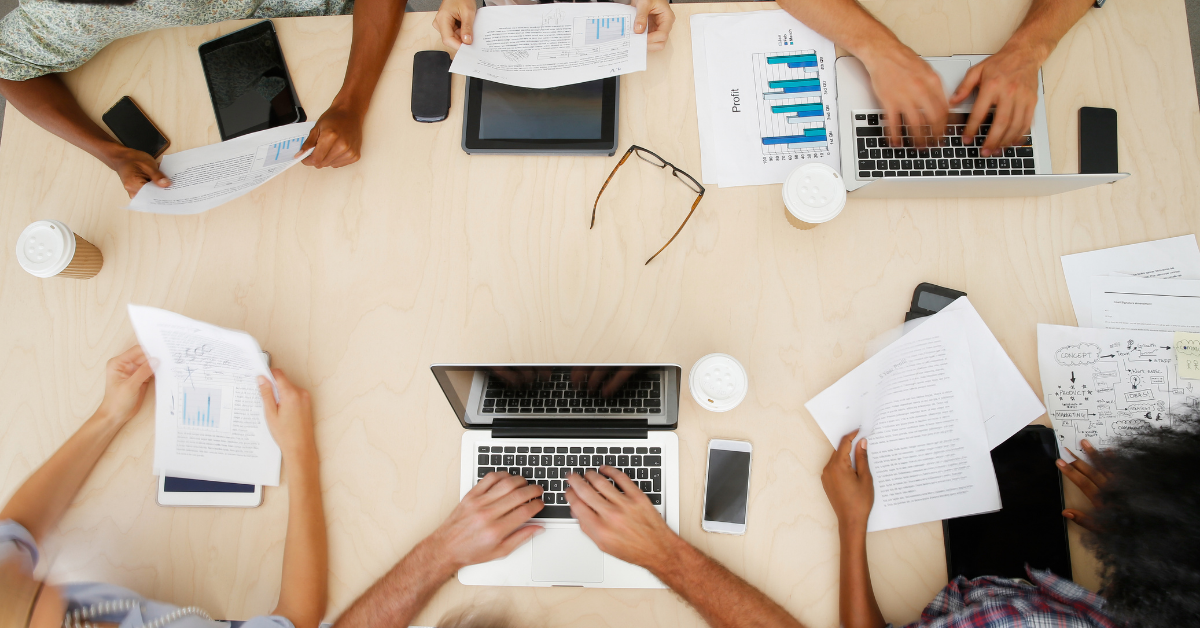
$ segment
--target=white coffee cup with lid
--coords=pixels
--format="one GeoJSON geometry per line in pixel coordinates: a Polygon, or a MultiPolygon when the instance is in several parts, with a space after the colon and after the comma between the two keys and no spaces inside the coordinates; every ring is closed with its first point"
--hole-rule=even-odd
{"type": "Polygon", "coordinates": [[[95,276],[102,267],[103,257],[99,249],[91,243],[76,234],[65,224],[56,220],[41,220],[28,225],[19,236],[16,247],[16,256],[21,267],[35,277],[46,278],[58,276],[85,279],[95,276]]]}
{"type": "Polygon", "coordinates": [[[789,222],[800,229],[810,229],[835,218],[845,206],[847,198],[847,192],[844,181],[835,169],[823,163],[809,162],[796,168],[785,180],[782,191],[784,202],[790,216],[789,222]]]}
{"type": "Polygon", "coordinates": [[[703,357],[694,364],[689,375],[689,388],[694,399],[703,408],[716,412],[724,412],[735,408],[746,396],[748,389],[748,374],[742,365],[732,356],[722,353],[713,353],[703,357]]]}

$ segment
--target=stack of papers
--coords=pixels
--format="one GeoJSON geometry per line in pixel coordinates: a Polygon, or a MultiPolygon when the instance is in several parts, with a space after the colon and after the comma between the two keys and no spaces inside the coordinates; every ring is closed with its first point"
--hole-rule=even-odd
{"type": "Polygon", "coordinates": [[[703,182],[725,187],[782,183],[788,174],[802,163],[816,161],[840,170],[833,43],[781,10],[739,13],[694,15],[691,19],[693,58],[703,182]]]}
{"type": "Polygon", "coordinates": [[[1200,321],[1200,276],[1200,252],[1194,234],[1166,239],[1064,256],[1061,258],[1067,285],[1079,327],[1138,329],[1153,331],[1175,330],[1196,331],[1200,321]]]}
{"type": "Polygon", "coordinates": [[[989,451],[1042,414],[1044,408],[966,297],[961,298],[883,349],[805,405],[835,448],[845,434],[859,428],[859,438],[866,438],[876,497],[868,522],[868,532],[997,510],[1002,507],[989,451]]]}
{"type": "Polygon", "coordinates": [[[271,435],[264,416],[257,378],[261,375],[274,382],[259,345],[249,334],[217,327],[164,310],[130,304],[130,318],[139,342],[146,355],[157,362],[155,370],[155,451],[153,468],[155,475],[214,481],[279,486],[281,452],[271,435]]]}
{"type": "Polygon", "coordinates": [[[450,68],[451,72],[524,88],[550,88],[596,80],[646,69],[647,34],[634,34],[635,7],[613,3],[563,4],[559,3],[484,7],[477,11],[473,27],[473,43],[459,47],[450,68]]]}

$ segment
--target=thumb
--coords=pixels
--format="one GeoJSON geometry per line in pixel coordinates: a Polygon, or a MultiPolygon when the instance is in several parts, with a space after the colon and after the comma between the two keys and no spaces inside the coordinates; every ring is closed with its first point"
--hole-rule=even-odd
{"type": "Polygon", "coordinates": [[[314,126],[309,135],[296,154],[299,154],[317,145],[320,132],[320,126],[314,126]]]}
{"type": "Polygon", "coordinates": [[[152,366],[153,359],[151,359],[142,364],[130,377],[128,381],[133,387],[139,387],[150,379],[154,375],[153,364],[152,366]]]}
{"type": "Polygon", "coordinates": [[[950,101],[950,105],[956,105],[965,100],[980,82],[981,74],[981,65],[975,65],[968,71],[963,80],[951,96],[950,101]]]}
{"type": "Polygon", "coordinates": [[[871,477],[868,460],[867,447],[867,442],[865,438],[860,440],[858,445],[855,449],[855,454],[857,470],[859,477],[869,480],[871,477]]]}
{"type": "Polygon", "coordinates": [[[470,10],[464,12],[460,19],[461,24],[460,31],[463,44],[470,45],[473,41],[473,20],[475,16],[475,11],[473,5],[470,10]]]}
{"type": "Polygon", "coordinates": [[[158,168],[158,164],[152,160],[150,160],[144,169],[149,180],[159,187],[164,188],[171,186],[171,180],[158,168]]]}
{"type": "Polygon", "coordinates": [[[269,424],[274,422],[278,415],[278,406],[275,400],[274,391],[270,381],[266,377],[259,375],[258,380],[259,388],[262,399],[263,410],[269,424]]]}
{"type": "Polygon", "coordinates": [[[1075,509],[1067,509],[1062,512],[1064,517],[1076,523],[1086,529],[1093,532],[1097,532],[1097,526],[1093,518],[1089,515],[1075,509]]]}
{"type": "Polygon", "coordinates": [[[502,541],[495,551],[498,558],[506,557],[533,537],[542,533],[546,530],[541,526],[526,526],[521,528],[502,541]]]}
{"type": "Polygon", "coordinates": [[[635,18],[634,31],[637,35],[645,32],[647,27],[648,17],[652,3],[650,0],[640,0],[637,4],[637,10],[635,18]]]}

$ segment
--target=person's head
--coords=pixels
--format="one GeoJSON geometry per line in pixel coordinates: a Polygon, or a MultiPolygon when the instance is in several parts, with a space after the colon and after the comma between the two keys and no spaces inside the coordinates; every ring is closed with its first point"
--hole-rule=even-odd
{"type": "Polygon", "coordinates": [[[1131,628],[1158,626],[1200,626],[1200,413],[1190,409],[1182,418],[1176,415],[1174,427],[1148,430],[1121,442],[1095,458],[1096,468],[1109,476],[1098,497],[1099,505],[1093,515],[1096,531],[1087,541],[1104,566],[1102,591],[1114,615],[1129,622],[1131,628]]]}
{"type": "Polygon", "coordinates": [[[65,604],[58,588],[41,582],[28,575],[14,560],[0,562],[0,628],[57,628],[62,625],[65,612],[65,604]]]}

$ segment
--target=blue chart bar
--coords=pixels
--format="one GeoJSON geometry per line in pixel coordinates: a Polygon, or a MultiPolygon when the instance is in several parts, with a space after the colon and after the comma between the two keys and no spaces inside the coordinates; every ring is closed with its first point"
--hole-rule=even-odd
{"type": "Polygon", "coordinates": [[[220,391],[214,390],[197,389],[193,391],[185,391],[182,396],[182,408],[181,415],[183,425],[201,427],[217,427],[218,421],[212,414],[215,397],[218,414],[220,410],[220,391]]]}
{"type": "Polygon", "coordinates": [[[825,142],[827,139],[824,128],[815,128],[813,129],[807,129],[803,135],[795,135],[771,137],[766,137],[762,138],[763,145],[794,144],[821,142],[825,142]]]}
{"type": "Polygon", "coordinates": [[[585,44],[590,45],[603,43],[620,39],[625,36],[626,17],[605,17],[603,18],[588,18],[585,34],[585,44]]]}
{"type": "Polygon", "coordinates": [[[792,79],[788,80],[780,80],[768,81],[768,87],[772,89],[783,89],[785,93],[819,92],[821,88],[819,79],[792,79]]]}
{"type": "Polygon", "coordinates": [[[823,105],[820,103],[810,103],[806,104],[778,105],[771,107],[772,113],[796,113],[802,116],[818,116],[823,115],[823,105]]]}
{"type": "Polygon", "coordinates": [[[789,55],[767,56],[767,62],[769,65],[780,64],[788,64],[788,66],[793,68],[800,67],[815,67],[817,64],[817,58],[815,54],[808,53],[808,54],[789,55]]]}

